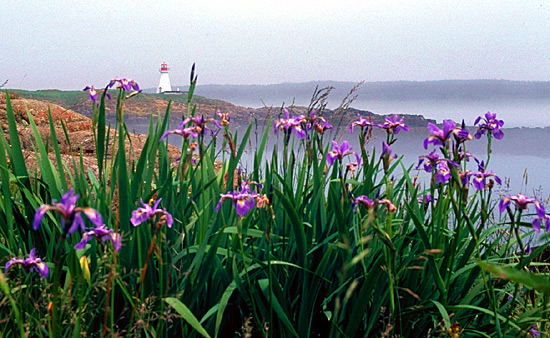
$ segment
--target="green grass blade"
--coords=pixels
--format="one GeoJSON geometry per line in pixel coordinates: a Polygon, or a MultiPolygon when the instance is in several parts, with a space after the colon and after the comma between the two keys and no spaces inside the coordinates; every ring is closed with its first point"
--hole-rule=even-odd
{"type": "Polygon", "coordinates": [[[19,309],[16,302],[15,301],[12,296],[11,293],[9,286],[4,277],[4,275],[0,269],[0,288],[4,293],[9,300],[11,306],[14,312],[16,319],[17,325],[19,329],[20,337],[22,338],[26,337],[24,331],[24,327],[19,309]]]}
{"type": "Polygon", "coordinates": [[[46,184],[51,197],[53,199],[59,200],[60,194],[59,183],[59,179],[54,176],[53,169],[53,165],[50,160],[48,156],[48,152],[44,145],[33,118],[27,107],[26,106],[27,117],[28,115],[30,125],[35,138],[35,141],[38,148],[40,154],[39,165],[41,170],[41,174],[46,184]]]}
{"type": "Polygon", "coordinates": [[[269,295],[270,290],[269,287],[269,281],[266,279],[260,279],[258,283],[262,291],[267,298],[271,300],[273,308],[277,314],[280,319],[291,334],[296,337],[299,337],[290,320],[286,313],[284,311],[279,301],[273,293],[269,295]]]}
{"type": "Polygon", "coordinates": [[[6,108],[9,132],[11,146],[10,147],[9,153],[13,162],[14,172],[16,176],[20,177],[24,185],[30,189],[30,183],[28,177],[28,173],[24,157],[22,150],[22,147],[17,128],[16,120],[11,103],[10,97],[8,92],[6,90],[6,108]]]}
{"type": "Polygon", "coordinates": [[[185,320],[198,332],[204,337],[210,338],[210,335],[208,333],[200,323],[193,313],[187,308],[188,307],[176,298],[166,298],[163,300],[176,310],[182,317],[185,320]]]}
{"type": "Polygon", "coordinates": [[[63,192],[68,190],[64,165],[62,160],[58,143],[57,136],[54,123],[52,117],[50,108],[48,106],[48,116],[50,128],[50,134],[52,142],[52,147],[53,147],[57,165],[58,169],[58,174],[61,184],[61,188],[63,192]]]}

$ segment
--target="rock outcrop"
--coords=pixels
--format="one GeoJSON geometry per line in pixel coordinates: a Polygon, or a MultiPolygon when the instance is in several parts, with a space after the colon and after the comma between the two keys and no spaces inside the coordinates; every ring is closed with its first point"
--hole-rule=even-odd
{"type": "MultiPolygon", "coordinates": [[[[49,118],[50,111],[55,128],[58,146],[63,160],[72,168],[72,158],[79,157],[82,150],[84,166],[97,173],[96,152],[91,119],[83,115],[55,104],[32,99],[25,99],[10,93],[10,100],[12,105],[23,150],[26,157],[28,166],[31,171],[37,168],[33,145],[35,141],[29,121],[30,114],[44,143],[49,146],[50,157],[55,164],[52,151],[49,118]],[[62,121],[67,132],[67,137],[62,126],[62,121]]],[[[130,160],[139,156],[145,144],[147,135],[130,133],[127,143],[127,155],[130,160]]],[[[6,96],[5,92],[0,92],[0,125],[9,143],[9,135],[6,105],[6,96]]],[[[180,152],[176,147],[169,146],[169,156],[174,159],[178,157],[180,152]]],[[[113,149],[113,139],[108,149],[113,149]]]]}

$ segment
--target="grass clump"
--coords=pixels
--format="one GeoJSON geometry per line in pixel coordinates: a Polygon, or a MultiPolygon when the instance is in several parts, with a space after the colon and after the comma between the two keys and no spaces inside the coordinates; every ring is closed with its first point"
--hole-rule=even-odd
{"type": "MultiPolygon", "coordinates": [[[[479,128],[476,138],[487,137],[489,154],[483,161],[466,152],[473,138],[464,126],[445,120],[441,128],[430,123],[424,147],[432,151],[420,157],[419,167],[429,178],[420,184],[414,166],[406,166],[391,147],[408,128],[403,118],[389,115],[381,125],[361,116],[348,127],[359,139],[358,150],[338,137],[346,134],[323,117],[325,95],[316,93],[306,115],[293,116],[292,109],[282,109],[282,118],[268,124],[259,139],[249,170],[242,170],[243,155],[254,126],[230,132],[230,116],[221,112],[214,116],[202,116],[192,105],[196,76],[192,73],[186,111],[178,128],[168,130],[170,103],[163,118],[149,125],[148,138],[139,157],[129,162],[124,102],[139,94],[137,82],[117,78],[101,91],[87,86],[93,105],[94,138],[98,171],[87,170],[77,158],[71,163],[63,163],[55,146],[53,163],[38,132],[34,134],[39,173],[31,176],[21,149],[9,96],[7,100],[10,145],[0,133],[0,177],[1,181],[0,236],[0,263],[8,263],[1,275],[0,330],[3,336],[70,337],[164,337],[170,335],[190,337],[481,337],[527,336],[547,332],[547,307],[550,288],[545,264],[537,258],[546,252],[546,236],[535,249],[524,245],[525,239],[550,225],[549,217],[539,201],[522,196],[494,196],[493,188],[501,179],[488,168],[492,140],[502,138],[502,121],[490,114],[474,122],[479,128]],[[114,129],[106,128],[104,103],[111,91],[117,96],[117,123],[114,129]],[[168,155],[167,137],[181,137],[181,156],[175,163],[168,155]],[[369,148],[373,131],[386,132],[386,139],[379,147],[369,148]],[[274,149],[265,149],[271,138],[275,139],[274,149]],[[477,161],[477,172],[467,165],[477,161]]],[[[53,131],[47,143],[56,144],[57,137],[53,131]]]]}

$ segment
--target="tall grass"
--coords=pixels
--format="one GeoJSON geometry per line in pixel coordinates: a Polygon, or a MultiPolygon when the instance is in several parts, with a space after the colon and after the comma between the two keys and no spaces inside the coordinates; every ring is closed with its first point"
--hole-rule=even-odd
{"type": "MultiPolygon", "coordinates": [[[[105,123],[105,90],[93,107],[97,171],[84,167],[81,154],[69,163],[62,160],[56,138],[69,136],[57,133],[51,118],[49,139],[42,139],[28,114],[35,137],[34,149],[39,171],[29,170],[9,98],[7,94],[8,134],[0,133],[0,174],[2,189],[0,209],[0,262],[5,263],[14,257],[25,258],[33,247],[51,272],[47,278],[16,264],[0,274],[0,336],[65,337],[168,337],[486,337],[527,336],[546,329],[550,286],[543,257],[549,241],[529,251],[522,241],[532,234],[529,209],[516,208],[512,205],[496,208],[501,196],[494,196],[490,175],[482,189],[474,189],[467,172],[466,142],[450,137],[439,144],[431,143],[448,165],[448,178],[442,181],[439,162],[433,162],[430,181],[424,185],[417,183],[413,167],[394,157],[389,148],[400,139],[395,126],[387,126],[388,135],[384,147],[367,148],[373,124],[355,125],[362,129],[357,157],[349,150],[337,155],[330,141],[338,136],[329,129],[315,129],[315,123],[322,123],[323,100],[309,106],[309,117],[296,118],[293,126],[272,120],[261,134],[250,172],[240,170],[243,153],[252,133],[253,125],[232,134],[227,127],[227,117],[202,116],[193,104],[193,89],[197,79],[192,74],[186,115],[190,136],[183,139],[180,160],[171,159],[165,137],[180,137],[167,132],[171,105],[157,123],[151,122],[143,151],[135,155],[124,121],[124,102],[132,96],[123,88],[117,89],[117,124],[111,130],[105,123]],[[116,252],[114,242],[90,240],[82,250],[73,248],[82,239],[82,231],[69,233],[65,221],[52,209],[45,214],[37,231],[31,229],[36,211],[43,205],[54,205],[71,187],[79,197],[76,207],[97,209],[106,227],[121,235],[123,247],[116,252]],[[132,210],[158,205],[157,212],[137,223],[132,210]],[[284,149],[267,151],[268,138],[281,138],[284,149]],[[205,133],[216,133],[207,143],[205,133]],[[216,146],[218,137],[224,140],[221,148],[216,146]]],[[[95,225],[84,216],[87,231],[95,225]]]]}

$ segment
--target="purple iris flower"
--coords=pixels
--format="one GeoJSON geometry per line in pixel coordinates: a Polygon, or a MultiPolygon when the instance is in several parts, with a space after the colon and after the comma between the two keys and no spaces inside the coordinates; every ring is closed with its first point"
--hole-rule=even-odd
{"type": "Polygon", "coordinates": [[[471,176],[472,176],[472,172],[469,170],[459,170],[458,173],[462,186],[462,187],[466,187],[469,185],[471,176]]]}
{"type": "Polygon", "coordinates": [[[253,209],[256,205],[256,198],[260,196],[256,193],[250,193],[250,187],[247,182],[243,182],[240,190],[236,190],[229,192],[226,194],[220,194],[221,199],[219,201],[216,207],[216,211],[219,212],[222,204],[225,199],[230,199],[233,203],[236,209],[238,216],[243,217],[247,215],[249,211],[253,209]]]}
{"type": "Polygon", "coordinates": [[[436,200],[431,194],[425,194],[427,195],[422,195],[417,198],[418,203],[423,204],[425,208],[426,207],[430,204],[429,203],[436,200]]]}
{"type": "Polygon", "coordinates": [[[543,222],[545,226],[545,231],[549,231],[550,229],[550,215],[549,215],[545,213],[543,217],[542,218],[539,214],[532,222],[532,225],[534,229],[536,232],[540,232],[540,229],[543,222]]]}
{"type": "Polygon", "coordinates": [[[473,154],[468,152],[464,152],[462,147],[459,147],[458,152],[458,156],[454,159],[458,162],[462,162],[465,158],[466,161],[469,161],[470,158],[474,158],[477,162],[477,160],[473,154]]]}
{"type": "Polygon", "coordinates": [[[162,198],[157,199],[153,205],[147,204],[140,199],[142,206],[132,212],[131,222],[135,227],[142,223],[155,217],[155,215],[162,215],[161,217],[162,222],[165,222],[168,227],[171,227],[173,223],[173,219],[170,213],[163,209],[158,208],[162,198]]]}
{"type": "Polygon", "coordinates": [[[435,175],[435,181],[437,184],[446,182],[450,179],[450,175],[451,176],[449,167],[447,163],[447,161],[442,161],[437,164],[437,167],[435,175]]]}
{"type": "Polygon", "coordinates": [[[26,272],[34,271],[39,272],[42,278],[47,278],[49,274],[49,268],[40,258],[36,257],[36,248],[32,248],[30,252],[28,258],[24,259],[17,258],[13,258],[8,261],[5,266],[6,273],[10,267],[15,264],[21,264],[26,272]]]}
{"type": "Polygon", "coordinates": [[[444,146],[456,127],[456,123],[451,120],[443,120],[443,129],[439,129],[436,125],[432,123],[428,123],[427,129],[431,134],[424,140],[423,145],[426,150],[429,143],[435,146],[444,146]]]}
{"type": "Polygon", "coordinates": [[[437,163],[441,161],[439,158],[439,154],[434,150],[427,155],[423,155],[419,156],[419,161],[417,166],[416,169],[419,169],[422,164],[424,168],[425,172],[430,173],[432,172],[432,167],[436,165],[437,163]],[[426,158],[427,162],[423,164],[423,163],[426,158]]]}
{"type": "Polygon", "coordinates": [[[376,125],[372,122],[372,118],[368,119],[363,118],[361,114],[358,114],[358,120],[351,123],[348,129],[350,133],[352,133],[355,126],[356,127],[357,126],[362,128],[362,129],[366,127],[378,126],[380,125],[376,125]]]}
{"type": "Polygon", "coordinates": [[[390,162],[394,159],[397,158],[397,154],[392,154],[392,150],[390,146],[384,141],[383,140],[382,147],[382,152],[381,157],[383,161],[384,171],[386,172],[388,171],[390,162]]]}
{"type": "Polygon", "coordinates": [[[189,118],[185,118],[180,124],[178,128],[171,130],[166,131],[161,137],[159,140],[160,141],[164,140],[168,135],[173,134],[179,135],[183,137],[184,139],[188,139],[190,137],[198,137],[198,132],[201,130],[198,130],[196,126],[186,127],[184,126],[191,121],[190,120],[189,118]]]}
{"type": "Polygon", "coordinates": [[[316,124],[318,119],[325,121],[325,119],[321,117],[316,115],[316,109],[312,109],[309,114],[308,116],[304,115],[300,115],[297,119],[301,124],[305,125],[306,129],[307,133],[308,132],[315,127],[315,123],[316,124]]]}
{"type": "Polygon", "coordinates": [[[336,141],[332,141],[333,149],[327,155],[327,161],[329,165],[333,165],[333,164],[336,159],[343,159],[345,156],[353,154],[356,158],[356,162],[360,165],[361,161],[357,153],[353,151],[352,152],[352,147],[350,147],[348,142],[344,140],[340,146],[336,141]]]}
{"type": "Polygon", "coordinates": [[[503,138],[503,133],[501,129],[500,129],[504,124],[503,120],[496,119],[496,113],[487,112],[484,117],[480,116],[475,120],[474,125],[476,125],[483,120],[483,123],[479,125],[479,127],[475,135],[476,139],[478,139],[487,132],[492,134],[495,138],[499,140],[503,138]]]}
{"type": "Polygon", "coordinates": [[[453,134],[455,139],[458,145],[459,144],[466,142],[464,141],[472,140],[473,138],[469,131],[460,127],[458,127],[454,129],[453,134]]]}
{"type": "Polygon", "coordinates": [[[220,113],[222,112],[218,109],[216,112],[216,114],[220,117],[221,121],[221,125],[224,126],[228,126],[230,123],[230,117],[229,113],[220,113]]]}
{"type": "Polygon", "coordinates": [[[500,185],[502,184],[501,179],[492,172],[494,171],[482,172],[481,171],[473,174],[472,173],[473,179],[473,183],[474,187],[478,190],[482,190],[485,188],[486,182],[486,178],[489,177],[494,177],[495,181],[500,185]]]}
{"type": "Polygon", "coordinates": [[[427,173],[432,173],[433,168],[435,168],[435,173],[436,183],[444,183],[448,181],[450,177],[450,172],[449,165],[451,165],[458,169],[461,167],[458,164],[448,159],[439,159],[439,155],[434,150],[427,155],[423,155],[419,156],[419,162],[416,168],[420,168],[425,159],[429,160],[423,165],[424,169],[427,173]]]}
{"type": "MultiPolygon", "coordinates": [[[[99,92],[93,87],[95,86],[87,86],[82,90],[84,91],[88,91],[89,97],[91,101],[95,102],[97,99],[98,94],[104,90],[100,90],[99,92]]],[[[107,92],[105,94],[108,99],[111,99],[111,95],[107,92]]]]}
{"type": "Polygon", "coordinates": [[[532,328],[528,330],[530,334],[531,334],[533,338],[541,335],[541,333],[538,328],[538,326],[535,322],[535,324],[533,324],[532,328]]]}
{"type": "Polygon", "coordinates": [[[354,199],[353,204],[356,205],[361,204],[368,209],[372,209],[375,205],[375,202],[369,198],[365,195],[360,195],[354,199]]]}
{"type": "Polygon", "coordinates": [[[486,178],[489,177],[494,177],[495,181],[500,185],[502,184],[501,179],[491,171],[485,172],[485,166],[483,160],[482,162],[478,162],[478,172],[472,174],[473,178],[473,183],[474,187],[478,190],[482,190],[485,188],[486,182],[486,178]]]}
{"type": "Polygon", "coordinates": [[[501,213],[504,212],[512,201],[516,204],[516,209],[522,210],[526,210],[529,204],[534,204],[537,216],[532,222],[532,226],[537,232],[540,231],[540,225],[543,220],[548,230],[548,217],[546,213],[545,208],[541,205],[539,201],[534,198],[528,198],[522,194],[518,194],[513,196],[507,197],[500,200],[499,205],[499,210],[501,213]]]}
{"type": "Polygon", "coordinates": [[[115,251],[118,251],[121,247],[121,238],[119,234],[115,233],[113,229],[107,229],[105,225],[101,225],[92,230],[88,231],[84,233],[80,242],[74,246],[75,249],[84,249],[87,242],[94,236],[97,240],[101,240],[101,244],[107,241],[111,241],[114,247],[115,251]]]}
{"type": "MultiPolygon", "coordinates": [[[[209,130],[208,126],[207,128],[207,123],[211,122],[215,124],[218,130],[222,129],[222,125],[216,120],[211,118],[207,118],[205,119],[204,115],[200,115],[202,116],[196,116],[183,120],[186,121],[186,120],[191,122],[196,126],[195,129],[199,134],[204,135],[207,130],[209,130]]],[[[214,134],[214,130],[210,133],[214,134]]]]}
{"type": "Polygon", "coordinates": [[[66,234],[71,234],[80,229],[84,232],[85,230],[84,221],[80,213],[84,213],[91,222],[97,226],[104,224],[102,218],[98,211],[89,207],[76,207],[76,203],[80,195],[75,194],[74,190],[71,189],[62,196],[60,202],[53,201],[52,205],[41,205],[36,212],[33,222],[32,227],[34,230],[38,230],[43,217],[48,210],[52,210],[58,212],[61,216],[61,222],[63,230],[66,234]]]}
{"type": "Polygon", "coordinates": [[[474,187],[478,190],[482,190],[485,188],[486,182],[486,178],[489,177],[493,177],[497,184],[501,185],[502,183],[501,179],[496,175],[495,175],[493,171],[485,171],[485,166],[484,161],[479,162],[476,158],[475,160],[478,165],[478,172],[472,174],[473,178],[473,183],[474,187]]]}
{"type": "Polygon", "coordinates": [[[91,101],[96,101],[97,97],[98,94],[93,85],[91,86],[87,86],[82,90],[84,91],[88,91],[89,97],[91,101]]]}
{"type": "Polygon", "coordinates": [[[120,85],[120,87],[127,91],[132,90],[132,89],[139,92],[141,90],[138,84],[133,80],[125,78],[114,78],[116,79],[111,80],[107,87],[109,88],[113,87],[114,84],[118,82],[120,85]]]}
{"type": "Polygon", "coordinates": [[[383,124],[377,125],[381,128],[386,129],[387,133],[390,134],[398,134],[400,130],[408,131],[409,129],[408,127],[404,122],[403,116],[400,120],[397,114],[393,114],[393,116],[391,117],[387,117],[385,118],[385,122],[383,124]]]}
{"type": "MultiPolygon", "coordinates": [[[[386,156],[390,156],[392,154],[392,150],[390,146],[389,146],[384,140],[382,144],[383,149],[381,157],[382,155],[382,157],[386,156]]],[[[396,154],[393,155],[396,157],[396,154]]]]}
{"type": "Polygon", "coordinates": [[[379,204],[386,205],[388,212],[394,212],[398,209],[396,207],[390,200],[386,199],[383,199],[376,202],[379,204]]]}
{"type": "Polygon", "coordinates": [[[537,212],[537,215],[541,218],[545,216],[545,211],[543,206],[534,198],[528,198],[522,194],[517,194],[517,195],[506,197],[500,200],[499,205],[499,210],[501,213],[504,212],[511,202],[515,203],[517,209],[521,210],[525,210],[528,208],[528,204],[534,204],[537,212]]]}
{"type": "Polygon", "coordinates": [[[288,109],[284,108],[285,117],[277,121],[274,126],[274,131],[277,136],[278,130],[283,130],[287,135],[294,131],[298,138],[303,139],[306,137],[306,132],[302,126],[301,119],[298,117],[294,117],[290,118],[288,109]]]}
{"type": "MultiPolygon", "coordinates": [[[[316,109],[312,109],[308,116],[304,115],[300,115],[299,117],[292,118],[295,120],[288,123],[293,125],[299,123],[299,126],[293,127],[299,138],[304,138],[307,136],[307,132],[311,131],[312,129],[316,130],[320,134],[324,134],[325,131],[329,129],[333,129],[333,127],[326,119],[321,116],[316,115],[316,109]],[[305,130],[304,132],[303,126],[305,126],[305,130]],[[300,133],[300,135],[297,134],[300,133]]],[[[288,115],[286,115],[286,116],[288,120],[288,115]]],[[[285,110],[285,115],[287,112],[285,110]]]]}
{"type": "Polygon", "coordinates": [[[360,195],[353,200],[353,204],[356,209],[359,204],[360,204],[364,206],[367,210],[371,210],[379,205],[386,205],[387,208],[389,212],[395,212],[397,209],[393,203],[390,200],[386,199],[378,200],[378,199],[374,201],[369,198],[365,195],[360,195]]]}
{"type": "Polygon", "coordinates": [[[313,123],[313,127],[318,133],[322,135],[326,130],[333,129],[333,126],[327,121],[322,117],[318,117],[313,123]]]}

